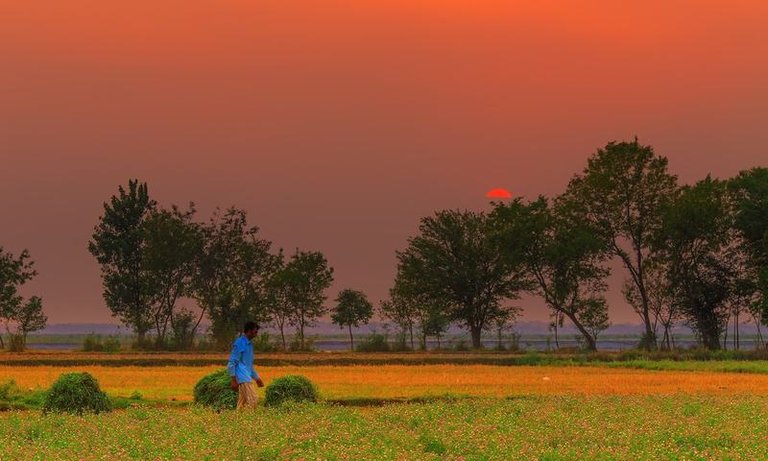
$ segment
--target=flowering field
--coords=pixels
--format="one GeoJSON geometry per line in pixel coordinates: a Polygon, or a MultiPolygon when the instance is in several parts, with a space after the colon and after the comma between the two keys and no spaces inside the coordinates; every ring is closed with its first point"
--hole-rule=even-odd
{"type": "Polygon", "coordinates": [[[89,371],[112,397],[127,397],[137,392],[143,396],[136,406],[108,414],[83,416],[42,415],[37,411],[0,411],[0,460],[138,459],[161,460],[193,459],[198,460],[366,459],[407,460],[438,459],[463,460],[537,459],[541,460],[718,459],[768,460],[768,375],[765,362],[644,362],[557,366],[506,366],[473,364],[257,366],[266,382],[287,374],[303,374],[318,384],[324,403],[275,409],[260,408],[250,413],[224,412],[220,414],[192,406],[169,404],[190,402],[194,384],[203,376],[223,367],[223,357],[220,365],[194,366],[27,366],[7,360],[0,367],[0,384],[12,378],[23,390],[46,389],[62,372],[89,371]],[[408,402],[379,404],[401,400],[408,402]]]}
{"type": "MultiPolygon", "coordinates": [[[[663,395],[680,393],[713,395],[754,393],[768,395],[768,374],[755,374],[665,370],[653,371],[638,369],[603,367],[584,367],[522,366],[510,367],[479,365],[422,365],[414,366],[391,365],[387,366],[315,366],[257,367],[267,384],[270,380],[288,374],[304,374],[317,384],[324,398],[336,400],[367,398],[407,398],[446,395],[501,397],[528,395],[663,395]]],[[[203,376],[223,367],[220,366],[196,367],[108,367],[101,366],[51,367],[0,366],[0,383],[13,378],[22,389],[47,388],[62,372],[87,371],[96,377],[109,395],[127,397],[137,390],[147,399],[191,401],[193,385],[203,376]]]]}
{"type": "Polygon", "coordinates": [[[0,414],[0,443],[2,460],[99,460],[277,460],[288,459],[321,460],[498,460],[521,459],[544,460],[598,460],[731,459],[756,460],[767,459],[768,397],[762,396],[544,396],[509,399],[462,399],[452,402],[389,405],[375,408],[353,408],[323,405],[298,406],[242,413],[226,412],[219,414],[197,408],[169,409],[134,408],[105,415],[71,416],[12,413],[0,414]]]}

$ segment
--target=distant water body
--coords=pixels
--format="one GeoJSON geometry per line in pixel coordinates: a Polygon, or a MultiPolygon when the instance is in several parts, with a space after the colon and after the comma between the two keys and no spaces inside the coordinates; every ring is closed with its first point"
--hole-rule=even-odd
{"type": "MultiPolygon", "coordinates": [[[[636,348],[639,340],[635,339],[612,339],[598,342],[597,346],[598,350],[614,352],[636,348]]],[[[542,339],[532,339],[528,340],[524,338],[519,342],[519,346],[522,350],[535,351],[544,351],[554,349],[556,344],[552,341],[548,342],[542,339]]],[[[313,345],[317,351],[342,351],[349,350],[349,342],[340,340],[316,340],[313,345]]],[[[46,350],[57,351],[77,350],[81,348],[81,344],[41,343],[27,345],[29,350],[46,350]]],[[[565,348],[577,348],[581,345],[577,341],[571,340],[559,340],[559,346],[565,348]]],[[[745,350],[755,349],[756,341],[749,339],[740,341],[740,349],[745,350]]],[[[696,343],[692,340],[678,340],[675,345],[684,348],[694,347],[696,343]]],[[[455,340],[441,341],[440,346],[444,349],[453,349],[459,342],[455,340]]],[[[486,349],[494,349],[497,345],[497,341],[485,340],[483,344],[486,349]]],[[[427,345],[428,350],[438,349],[438,342],[428,340],[427,345]]],[[[511,345],[508,341],[501,342],[507,348],[511,345]]],[[[470,342],[463,342],[466,347],[470,346],[470,342]]],[[[729,341],[728,348],[733,348],[729,341]]]]}

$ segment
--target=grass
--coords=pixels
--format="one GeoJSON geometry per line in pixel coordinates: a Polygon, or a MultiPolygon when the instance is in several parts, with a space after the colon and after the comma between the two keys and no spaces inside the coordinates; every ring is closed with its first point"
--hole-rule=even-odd
{"type": "Polygon", "coordinates": [[[368,460],[495,460],[518,459],[559,460],[583,459],[598,460],[734,459],[755,460],[768,459],[765,436],[768,431],[768,398],[763,396],[675,397],[651,396],[539,396],[513,399],[472,399],[391,405],[369,408],[353,408],[318,404],[293,406],[242,413],[224,412],[220,414],[199,409],[134,408],[105,415],[72,416],[11,413],[0,414],[0,439],[4,460],[31,459],[122,459],[277,460],[287,459],[368,460]]]}
{"type": "MultiPolygon", "coordinates": [[[[279,377],[291,374],[305,375],[319,386],[322,397],[333,400],[350,399],[393,399],[442,396],[447,394],[481,397],[501,397],[525,395],[621,395],[686,394],[728,394],[747,393],[768,394],[768,375],[759,373],[724,373],[701,370],[652,370],[606,366],[518,366],[514,367],[486,365],[396,365],[380,366],[360,365],[356,366],[305,366],[257,367],[266,383],[279,377]]],[[[104,390],[111,396],[127,398],[138,391],[145,399],[163,401],[191,401],[194,384],[202,377],[224,367],[220,365],[205,367],[112,367],[96,366],[74,367],[46,367],[0,366],[0,383],[13,378],[22,390],[47,389],[63,372],[86,371],[96,377],[104,390]]]]}

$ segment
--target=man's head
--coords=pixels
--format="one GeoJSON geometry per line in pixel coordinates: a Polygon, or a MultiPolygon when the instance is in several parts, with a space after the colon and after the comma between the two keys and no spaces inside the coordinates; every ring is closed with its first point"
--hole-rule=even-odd
{"type": "Polygon", "coordinates": [[[259,329],[259,325],[255,322],[251,321],[245,321],[243,329],[243,333],[249,340],[254,338],[258,333],[259,329]]]}

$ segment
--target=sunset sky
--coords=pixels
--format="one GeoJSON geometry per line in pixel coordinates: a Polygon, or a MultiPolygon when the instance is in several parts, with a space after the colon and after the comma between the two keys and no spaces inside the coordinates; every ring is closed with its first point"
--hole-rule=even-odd
{"type": "MultiPolygon", "coordinates": [[[[560,193],[594,150],[612,140],[638,138],[669,158],[671,170],[687,183],[709,174],[724,178],[768,160],[768,1],[715,1],[269,0],[0,0],[0,245],[15,254],[28,247],[40,273],[27,292],[41,294],[50,323],[112,321],[102,300],[99,268],[85,247],[107,199],[131,177],[149,182],[150,194],[163,204],[195,202],[205,220],[216,205],[244,207],[264,237],[291,252],[295,247],[324,251],[336,273],[331,299],[341,288],[363,289],[376,303],[385,296],[396,268],[395,253],[417,229],[419,218],[443,208],[488,209],[487,190],[502,186],[518,197],[560,193]]],[[[611,312],[613,322],[637,321],[617,290],[624,273],[612,277],[611,312]]],[[[544,319],[547,313],[539,301],[525,300],[528,319],[544,319]]]]}

